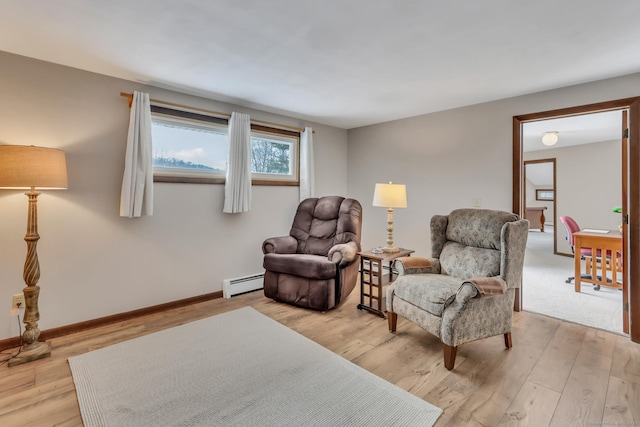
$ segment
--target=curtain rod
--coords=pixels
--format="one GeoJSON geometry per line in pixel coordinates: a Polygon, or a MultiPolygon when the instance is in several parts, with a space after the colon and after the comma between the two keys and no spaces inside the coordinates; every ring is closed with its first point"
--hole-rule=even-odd
{"type": "MultiPolygon", "coordinates": [[[[227,113],[220,112],[188,106],[184,105],[160,100],[154,99],[150,99],[151,103],[164,105],[174,107],[210,114],[216,117],[229,119],[231,115],[227,113]]],[[[251,122],[257,124],[268,125],[279,128],[288,129],[300,132],[302,132],[306,129],[262,120],[251,119],[251,122]]],[[[133,99],[133,93],[120,92],[120,96],[128,98],[129,102],[129,107],[131,107],[133,99]]]]}

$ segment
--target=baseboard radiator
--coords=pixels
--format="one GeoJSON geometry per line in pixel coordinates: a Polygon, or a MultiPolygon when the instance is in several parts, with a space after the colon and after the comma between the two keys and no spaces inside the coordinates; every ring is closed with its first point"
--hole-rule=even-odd
{"type": "Polygon", "coordinates": [[[228,299],[235,295],[253,291],[263,288],[263,282],[264,274],[260,273],[231,279],[223,279],[223,294],[224,298],[228,299]]]}

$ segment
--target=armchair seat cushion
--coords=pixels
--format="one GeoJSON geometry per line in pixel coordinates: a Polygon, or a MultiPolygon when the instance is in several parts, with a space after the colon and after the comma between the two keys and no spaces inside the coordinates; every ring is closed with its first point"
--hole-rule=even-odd
{"type": "Polygon", "coordinates": [[[308,278],[323,280],[324,279],[334,279],[337,272],[337,264],[328,260],[327,256],[312,255],[306,254],[284,254],[268,253],[264,255],[263,266],[266,270],[274,272],[281,273],[308,278]]]}
{"type": "Polygon", "coordinates": [[[400,276],[394,283],[394,292],[395,296],[415,306],[436,316],[441,317],[445,308],[451,304],[455,299],[463,280],[457,277],[439,274],[411,274],[400,276]]]}

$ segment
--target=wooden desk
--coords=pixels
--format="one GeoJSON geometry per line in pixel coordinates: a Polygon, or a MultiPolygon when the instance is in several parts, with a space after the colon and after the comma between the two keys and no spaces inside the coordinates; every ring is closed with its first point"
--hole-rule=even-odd
{"type": "Polygon", "coordinates": [[[525,207],[525,219],[530,220],[529,229],[535,229],[539,228],[541,232],[544,232],[544,227],[545,219],[544,212],[547,208],[545,205],[540,207],[525,207]]]}
{"type": "Polygon", "coordinates": [[[623,283],[618,282],[618,276],[622,282],[622,238],[619,230],[611,230],[606,233],[598,233],[581,230],[581,231],[573,233],[574,241],[575,281],[575,292],[580,292],[582,282],[593,283],[596,287],[603,286],[608,286],[623,289],[623,283]],[[591,249],[592,257],[587,257],[585,273],[581,275],[581,248],[586,248],[591,249]],[[597,260],[595,256],[599,250],[602,256],[597,260]],[[608,271],[612,277],[607,277],[608,271]],[[611,256],[604,256],[607,254],[611,256]]]}
{"type": "Polygon", "coordinates": [[[397,258],[409,255],[415,251],[407,249],[402,249],[398,252],[390,253],[373,253],[369,251],[357,252],[360,257],[360,303],[356,308],[366,310],[376,314],[383,318],[386,318],[385,290],[384,287],[393,281],[393,272],[392,263],[397,258]],[[384,276],[384,263],[388,262],[389,272],[388,276],[384,276]]]}

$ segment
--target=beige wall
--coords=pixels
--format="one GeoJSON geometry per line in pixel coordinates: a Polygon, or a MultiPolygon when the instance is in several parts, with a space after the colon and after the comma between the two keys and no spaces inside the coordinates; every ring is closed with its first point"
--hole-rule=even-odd
{"type": "MultiPolygon", "coordinates": [[[[41,283],[41,329],[46,329],[220,290],[222,279],[262,271],[260,245],[265,237],[287,233],[298,200],[296,187],[254,187],[254,208],[250,213],[237,215],[222,214],[222,185],[157,184],[155,188],[155,216],[138,219],[123,219],[117,215],[129,110],[119,92],[147,91],[155,98],[213,110],[250,112],[252,117],[297,126],[314,126],[317,195],[342,194],[359,199],[364,207],[363,248],[385,244],[386,209],[371,206],[374,183],[390,181],[407,184],[409,208],[395,210],[395,244],[415,249],[417,255],[429,255],[429,221],[432,215],[461,207],[472,207],[474,198],[481,198],[481,207],[511,210],[512,116],[640,95],[640,74],[633,75],[450,110],[346,131],[230,105],[3,53],[0,57],[0,144],[30,144],[62,148],[67,152],[70,190],[44,193],[39,201],[41,283]]],[[[22,268],[25,256],[26,197],[17,191],[0,191],[0,307],[5,304],[5,315],[0,315],[0,339],[17,335],[17,321],[8,315],[11,295],[23,289],[22,268]]]]}
{"type": "MultiPolygon", "coordinates": [[[[69,190],[43,192],[38,201],[40,241],[38,247],[41,269],[40,328],[47,329],[221,290],[222,279],[263,272],[261,246],[264,238],[288,233],[298,200],[298,187],[253,187],[253,211],[242,214],[222,214],[223,185],[155,184],[155,211],[152,217],[129,219],[119,217],[119,200],[129,115],[127,101],[118,94],[135,90],[148,91],[153,98],[229,113],[235,111],[249,112],[253,118],[301,127],[308,125],[315,129],[316,195],[347,194],[347,134],[344,130],[217,102],[0,52],[0,144],[35,145],[60,148],[67,151],[69,190]]],[[[0,339],[18,335],[17,321],[9,315],[11,296],[23,289],[22,270],[26,252],[24,237],[26,229],[27,199],[22,192],[1,190],[0,198],[0,308],[0,339]]]]}
{"type": "MultiPolygon", "coordinates": [[[[622,190],[621,171],[622,158],[621,141],[609,141],[596,143],[537,151],[524,153],[524,160],[556,158],[556,204],[558,217],[565,215],[573,217],[582,228],[616,229],[620,223],[620,214],[612,213],[613,207],[621,205],[622,190]]],[[[566,233],[558,220],[557,231],[557,252],[571,254],[571,249],[566,239],[566,233]]]]}
{"type": "MultiPolygon", "coordinates": [[[[384,209],[371,206],[374,183],[390,181],[407,184],[408,208],[394,210],[394,239],[397,246],[414,249],[417,255],[430,255],[429,220],[435,214],[445,214],[458,207],[473,207],[474,198],[481,198],[481,207],[508,210],[512,210],[512,128],[513,116],[636,96],[640,95],[640,72],[631,75],[449,110],[350,130],[348,135],[349,143],[349,162],[348,179],[350,195],[360,199],[364,207],[363,246],[367,248],[383,244],[385,239],[386,213],[384,209]]],[[[585,219],[585,226],[604,227],[604,222],[585,219]]],[[[612,201],[601,202],[608,209],[612,201]]],[[[558,211],[563,213],[564,206],[559,206],[558,211]]]]}

